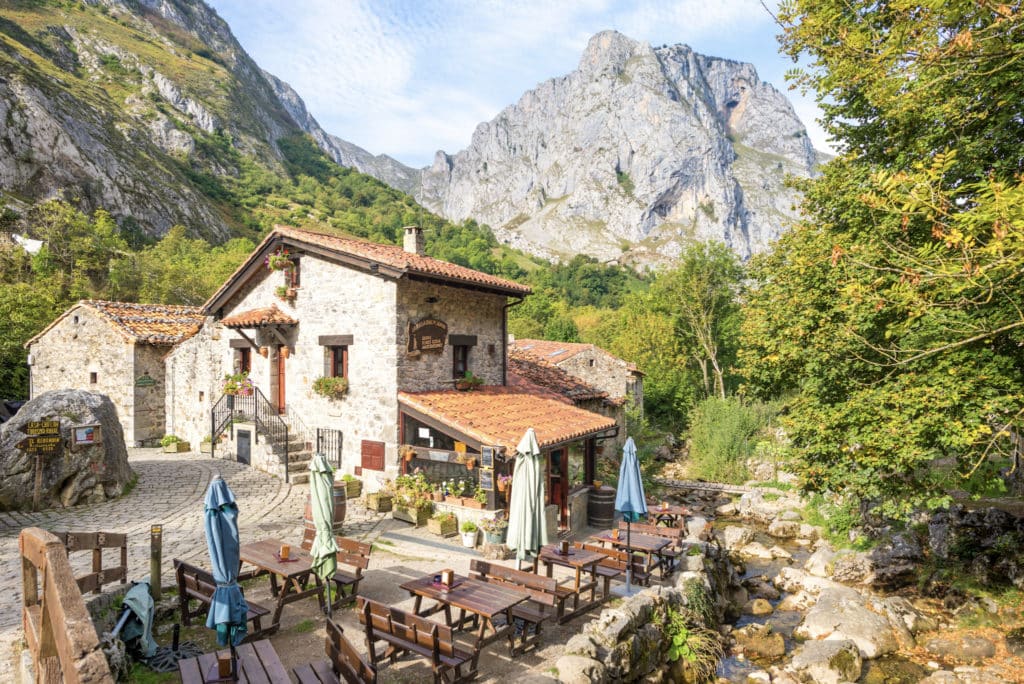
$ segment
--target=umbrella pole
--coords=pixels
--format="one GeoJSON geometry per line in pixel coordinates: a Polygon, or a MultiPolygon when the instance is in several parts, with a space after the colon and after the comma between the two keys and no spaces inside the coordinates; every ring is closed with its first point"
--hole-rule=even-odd
{"type": "Polygon", "coordinates": [[[632,585],[631,587],[632,569],[631,532],[631,520],[628,513],[626,517],[627,525],[627,567],[626,576],[627,580],[626,591],[627,596],[632,595],[632,585]]]}

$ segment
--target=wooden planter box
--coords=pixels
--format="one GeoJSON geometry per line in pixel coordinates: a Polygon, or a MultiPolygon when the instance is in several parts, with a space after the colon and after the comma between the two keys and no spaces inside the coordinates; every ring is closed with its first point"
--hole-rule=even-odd
{"type": "Polygon", "coordinates": [[[356,479],[354,480],[344,480],[342,481],[345,486],[346,498],[351,499],[355,499],[361,497],[362,486],[363,484],[361,480],[356,479]]]}
{"type": "Polygon", "coordinates": [[[190,451],[190,443],[185,441],[180,441],[175,443],[169,444],[163,447],[165,453],[181,453],[190,451]]]}
{"type": "Polygon", "coordinates": [[[427,523],[428,530],[432,533],[443,537],[454,536],[458,531],[458,523],[456,517],[449,517],[442,521],[434,518],[430,518],[427,523]]]}
{"type": "Polygon", "coordinates": [[[393,496],[389,494],[371,493],[366,496],[366,507],[370,510],[378,512],[388,512],[392,510],[393,506],[393,496]]]}
{"type": "Polygon", "coordinates": [[[455,496],[445,496],[444,501],[445,503],[462,506],[463,504],[463,498],[455,496]]]}
{"type": "Polygon", "coordinates": [[[478,501],[475,498],[467,497],[463,499],[462,505],[467,508],[482,509],[485,507],[485,504],[478,501]]]}
{"type": "Polygon", "coordinates": [[[204,454],[212,454],[212,442],[202,442],[200,445],[200,452],[204,454]]]}
{"type": "Polygon", "coordinates": [[[393,519],[400,520],[411,523],[418,527],[426,525],[431,518],[432,512],[428,509],[417,511],[416,509],[394,506],[392,512],[393,519]]]}

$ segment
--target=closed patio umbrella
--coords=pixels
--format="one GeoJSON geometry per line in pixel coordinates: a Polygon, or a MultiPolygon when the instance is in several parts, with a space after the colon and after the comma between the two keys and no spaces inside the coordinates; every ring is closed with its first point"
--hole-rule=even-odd
{"type": "Polygon", "coordinates": [[[623,518],[627,523],[626,549],[627,553],[627,580],[624,595],[628,596],[634,593],[631,585],[632,571],[632,557],[630,541],[631,523],[648,514],[636,448],[633,438],[629,436],[623,448],[623,457],[620,468],[615,504],[615,510],[623,514],[623,518]]]}
{"type": "Polygon", "coordinates": [[[334,503],[333,498],[334,470],[323,453],[317,452],[310,464],[310,491],[311,505],[315,534],[310,551],[312,558],[311,571],[325,583],[327,614],[331,616],[332,604],[331,597],[332,579],[337,568],[337,557],[338,547],[333,533],[334,521],[334,503]]]}
{"type": "Polygon", "coordinates": [[[211,483],[207,492],[204,505],[205,515],[204,523],[213,576],[217,586],[211,599],[206,626],[217,631],[218,644],[236,646],[245,638],[247,631],[246,619],[248,607],[237,581],[240,559],[240,545],[237,519],[238,509],[233,492],[221,477],[217,476],[211,483]]]}
{"type": "Polygon", "coordinates": [[[516,552],[517,569],[528,553],[535,555],[547,539],[543,469],[539,445],[533,428],[529,428],[517,446],[517,454],[511,487],[509,513],[509,523],[506,542],[509,548],[516,552]]]}

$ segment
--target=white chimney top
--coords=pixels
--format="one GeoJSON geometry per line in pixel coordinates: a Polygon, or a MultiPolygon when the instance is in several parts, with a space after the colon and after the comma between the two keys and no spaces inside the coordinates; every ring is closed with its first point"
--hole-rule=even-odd
{"type": "Polygon", "coordinates": [[[404,251],[419,255],[424,255],[424,250],[425,242],[422,229],[418,226],[406,226],[404,236],[403,245],[404,251]]]}

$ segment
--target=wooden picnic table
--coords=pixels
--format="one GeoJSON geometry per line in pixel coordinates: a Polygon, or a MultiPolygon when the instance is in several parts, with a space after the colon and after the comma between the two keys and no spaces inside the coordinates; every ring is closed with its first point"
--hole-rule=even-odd
{"type": "Polygon", "coordinates": [[[312,557],[309,552],[291,544],[289,561],[283,561],[277,556],[283,541],[275,538],[269,538],[240,546],[240,560],[259,569],[257,574],[270,574],[271,594],[277,597],[277,603],[272,618],[272,627],[276,629],[280,623],[280,616],[284,605],[315,595],[318,599],[322,611],[325,607],[323,582],[317,576],[311,575],[312,557]],[[315,580],[315,584],[307,588],[303,583],[311,576],[315,580]],[[277,587],[279,578],[282,586],[277,587]]]}
{"type": "Polygon", "coordinates": [[[539,562],[545,564],[547,577],[553,577],[553,566],[557,565],[571,568],[575,570],[575,595],[573,609],[569,614],[564,611],[564,604],[560,605],[557,619],[560,624],[568,621],[600,604],[596,597],[596,591],[598,584],[596,573],[598,564],[606,557],[598,552],[580,548],[570,547],[567,554],[562,554],[558,544],[551,544],[541,547],[537,557],[539,562]],[[582,593],[590,590],[590,602],[580,605],[582,593]],[[583,572],[590,572],[590,580],[583,581],[583,572]]]}
{"type": "MultiPolygon", "coordinates": [[[[249,643],[244,643],[236,647],[238,679],[239,684],[273,684],[290,681],[288,673],[269,640],[265,639],[249,643]]],[[[204,682],[217,680],[217,655],[229,655],[229,649],[224,649],[215,653],[207,653],[197,657],[183,660],[178,663],[182,684],[204,684],[204,682]]]]}
{"type": "Polygon", "coordinates": [[[475,580],[462,575],[454,575],[452,587],[446,587],[435,581],[435,577],[440,576],[440,571],[405,583],[400,586],[415,598],[413,612],[419,616],[427,616],[443,611],[448,625],[460,629],[468,623],[479,619],[479,627],[474,648],[477,653],[486,645],[508,634],[510,653],[514,653],[514,644],[512,636],[513,623],[510,608],[530,598],[528,594],[491,583],[475,580]],[[438,604],[426,610],[421,610],[423,598],[432,599],[438,604]],[[460,609],[459,619],[453,622],[451,612],[452,607],[460,609]],[[506,624],[498,626],[493,622],[497,616],[504,616],[506,624]],[[494,632],[488,636],[488,630],[494,632]]]}
{"type": "Polygon", "coordinates": [[[648,567],[652,568],[665,561],[661,556],[661,551],[671,543],[671,539],[633,532],[627,536],[626,530],[618,530],[618,537],[614,536],[612,530],[605,530],[590,537],[600,542],[610,544],[620,549],[625,549],[629,537],[629,548],[631,552],[646,554],[648,567]],[[658,564],[652,562],[651,556],[659,556],[658,564]]]}
{"type": "Polygon", "coordinates": [[[687,507],[680,505],[670,505],[663,507],[661,502],[648,503],[648,518],[657,523],[665,523],[672,527],[678,527],[680,520],[685,520],[685,517],[691,513],[687,507]]]}

